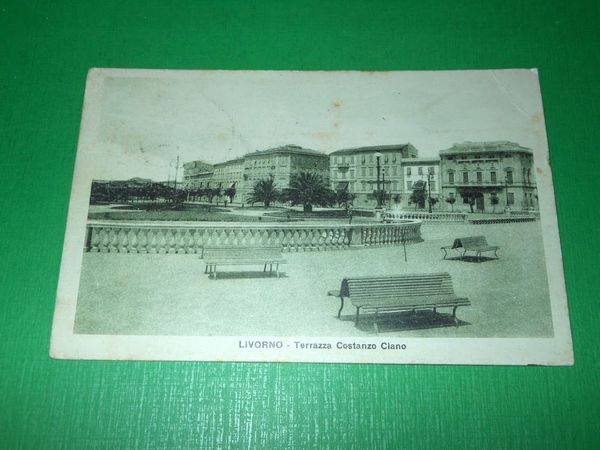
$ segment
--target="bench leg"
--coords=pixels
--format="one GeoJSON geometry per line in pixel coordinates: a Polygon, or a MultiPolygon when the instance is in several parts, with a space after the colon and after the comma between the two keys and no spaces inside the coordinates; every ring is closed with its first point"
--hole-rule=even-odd
{"type": "Polygon", "coordinates": [[[361,307],[356,307],[356,313],[355,322],[355,326],[358,326],[359,320],[359,308],[361,307]]]}
{"type": "Polygon", "coordinates": [[[442,249],[444,252],[443,260],[446,260],[447,256],[447,250],[443,248],[442,249]]]}
{"type": "Polygon", "coordinates": [[[378,324],[378,311],[376,308],[375,312],[374,323],[374,330],[377,335],[379,331],[378,324]]]}
{"type": "Polygon", "coordinates": [[[455,324],[455,325],[458,329],[459,325],[459,322],[456,316],[456,311],[458,306],[454,306],[453,309],[452,316],[454,320],[455,324]]]}
{"type": "Polygon", "coordinates": [[[344,300],[343,296],[340,296],[341,301],[341,305],[339,309],[337,317],[339,318],[337,319],[340,319],[342,310],[344,306],[344,300]]]}
{"type": "Polygon", "coordinates": [[[264,267],[263,272],[266,272],[267,264],[265,264],[264,267]]]}
{"type": "Polygon", "coordinates": [[[270,273],[272,273],[273,269],[273,264],[270,264],[270,273]]]}
{"type": "Polygon", "coordinates": [[[279,277],[279,264],[276,264],[276,273],[278,279],[279,277]]]}
{"type": "Polygon", "coordinates": [[[495,250],[494,251],[496,259],[500,259],[499,258],[497,254],[497,249],[495,250]]]}
{"type": "Polygon", "coordinates": [[[208,273],[208,265],[206,265],[205,268],[205,273],[204,271],[205,274],[208,273]]]}

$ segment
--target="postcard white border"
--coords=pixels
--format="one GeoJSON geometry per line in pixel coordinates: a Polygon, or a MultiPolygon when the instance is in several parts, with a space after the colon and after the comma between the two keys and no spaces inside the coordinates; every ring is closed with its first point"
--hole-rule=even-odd
{"type": "MultiPolygon", "coordinates": [[[[88,74],[80,133],[63,252],[52,333],[50,354],[53,358],[72,359],[148,360],[181,361],[241,361],[411,364],[490,364],[513,365],[570,365],[574,362],[563,267],[546,133],[539,134],[534,151],[534,158],[550,296],[554,334],[553,338],[479,338],[321,337],[227,336],[223,337],[179,336],[81,335],[73,332],[85,235],[92,174],[90,170],[93,152],[92,131],[98,126],[99,113],[97,109],[103,78],[108,76],[129,77],[192,77],[197,71],[146,70],[142,69],[91,69],[88,74]],[[375,349],[337,348],[340,342],[347,344],[375,344],[375,349]],[[296,342],[331,345],[333,349],[297,348],[296,342]],[[268,342],[267,348],[241,347],[247,341],[268,342]],[[407,348],[390,350],[381,348],[382,343],[390,343],[407,348]]],[[[534,71],[537,75],[537,69],[515,69],[534,71]]],[[[321,72],[326,75],[340,72],[321,72]]]]}

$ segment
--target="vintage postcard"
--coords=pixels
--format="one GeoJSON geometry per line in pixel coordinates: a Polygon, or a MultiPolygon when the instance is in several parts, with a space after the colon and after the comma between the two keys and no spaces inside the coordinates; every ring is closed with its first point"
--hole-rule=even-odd
{"type": "Polygon", "coordinates": [[[538,74],[536,69],[398,72],[204,71],[92,69],[88,76],[52,334],[52,358],[150,360],[557,365],[574,364],[551,172],[538,74]]]}

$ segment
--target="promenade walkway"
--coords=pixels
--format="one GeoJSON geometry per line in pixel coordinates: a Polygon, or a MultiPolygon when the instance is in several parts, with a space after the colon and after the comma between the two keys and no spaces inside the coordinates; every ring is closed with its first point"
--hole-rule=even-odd
{"type": "Polygon", "coordinates": [[[419,321],[404,321],[404,315],[381,331],[381,335],[416,337],[500,337],[551,336],[552,328],[540,222],[481,226],[463,224],[423,225],[422,232],[425,242],[407,246],[408,263],[404,262],[402,247],[365,248],[314,253],[288,253],[282,279],[267,278],[260,272],[248,272],[232,267],[217,280],[210,280],[204,273],[204,262],[195,255],[84,254],[75,328],[76,333],[148,335],[171,335],[370,336],[369,327],[356,328],[352,321],[354,309],[347,305],[342,312],[342,321],[336,318],[340,300],[326,296],[328,290],[337,289],[343,276],[377,275],[447,271],[452,275],[457,293],[470,298],[472,307],[458,309],[458,317],[465,323],[460,327],[419,328],[419,321]],[[490,243],[501,246],[500,259],[481,262],[442,260],[441,246],[450,244],[454,237],[484,234],[490,243]]]}

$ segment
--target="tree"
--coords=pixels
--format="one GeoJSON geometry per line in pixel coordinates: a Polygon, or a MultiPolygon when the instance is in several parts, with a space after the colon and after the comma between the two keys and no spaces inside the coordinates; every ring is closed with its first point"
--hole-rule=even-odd
{"type": "Polygon", "coordinates": [[[421,208],[424,208],[425,202],[425,195],[423,190],[418,189],[412,191],[414,192],[410,195],[409,200],[415,205],[415,209],[416,211],[417,207],[421,208]]]}
{"type": "Polygon", "coordinates": [[[355,195],[348,192],[347,187],[346,189],[342,189],[337,191],[335,200],[338,205],[338,206],[348,208],[349,205],[352,204],[353,200],[355,199],[355,195]]]}
{"type": "Polygon", "coordinates": [[[284,190],[282,197],[285,201],[290,201],[292,205],[303,205],[303,209],[305,213],[312,212],[313,205],[326,206],[334,204],[336,200],[336,194],[330,189],[319,175],[309,172],[302,172],[293,177],[288,188],[284,190]]]}
{"type": "Polygon", "coordinates": [[[498,203],[499,203],[499,199],[496,193],[492,193],[491,196],[490,200],[493,208],[493,213],[495,213],[495,208],[498,203]]]}
{"type": "Polygon", "coordinates": [[[419,206],[422,210],[425,206],[426,195],[425,194],[426,183],[422,181],[418,181],[413,184],[413,191],[409,198],[410,202],[415,204],[415,211],[419,206]]]}
{"type": "Polygon", "coordinates": [[[430,208],[430,209],[434,207],[438,202],[439,201],[438,198],[429,196],[427,200],[429,204],[430,208]]]}
{"type": "Polygon", "coordinates": [[[248,195],[247,200],[250,204],[259,203],[263,203],[266,209],[270,206],[270,204],[277,200],[280,194],[272,178],[267,178],[269,179],[259,180],[254,186],[252,192],[248,195]]]}
{"type": "Polygon", "coordinates": [[[206,188],[204,194],[207,198],[209,203],[212,203],[213,198],[221,195],[221,189],[219,188],[206,188]]]}
{"type": "Polygon", "coordinates": [[[451,206],[451,210],[453,213],[453,206],[456,201],[456,197],[452,196],[450,196],[445,199],[446,203],[450,204],[451,206]]]}
{"type": "Polygon", "coordinates": [[[226,189],[225,188],[224,195],[227,196],[229,199],[230,203],[233,202],[233,198],[235,197],[236,193],[235,183],[234,185],[226,189]]]}
{"type": "Polygon", "coordinates": [[[471,212],[472,214],[474,211],[473,206],[475,205],[477,198],[483,197],[483,193],[477,189],[469,188],[460,188],[459,193],[465,202],[469,204],[471,212]]]}

